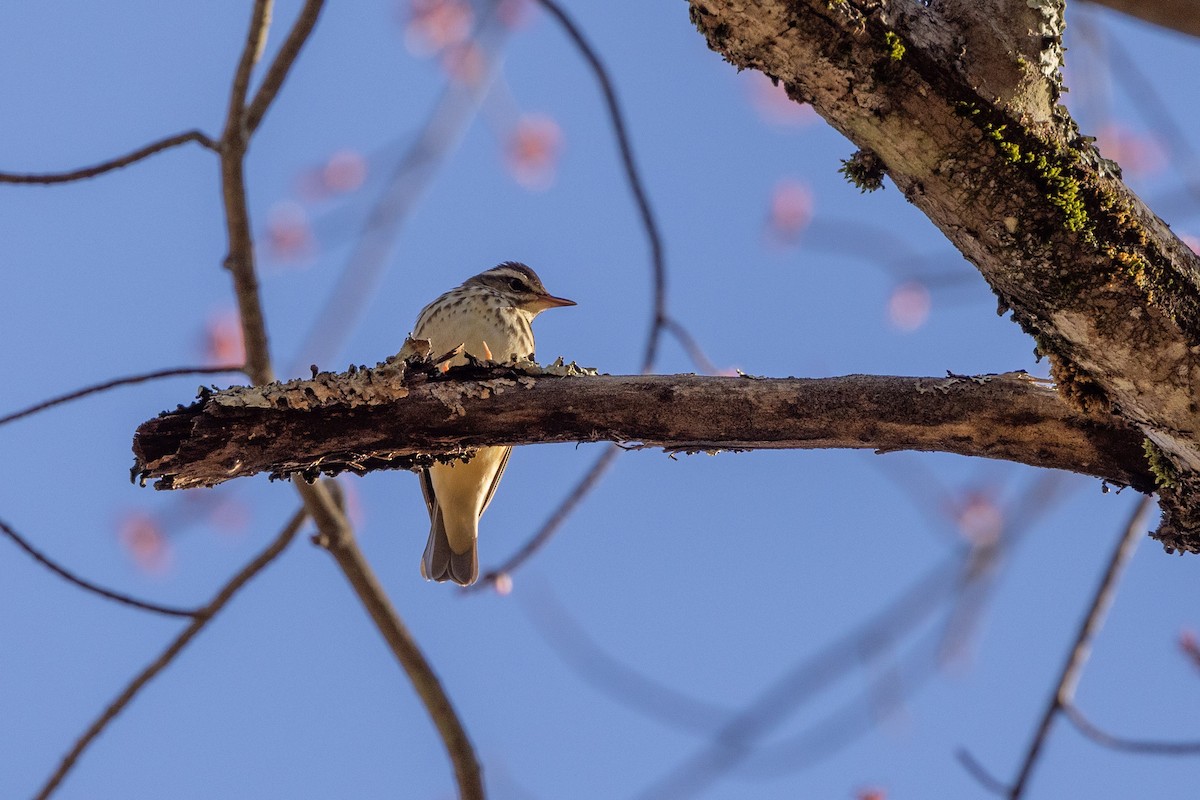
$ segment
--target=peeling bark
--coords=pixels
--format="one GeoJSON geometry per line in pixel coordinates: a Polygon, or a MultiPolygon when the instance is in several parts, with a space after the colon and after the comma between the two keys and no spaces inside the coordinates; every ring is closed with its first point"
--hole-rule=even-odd
{"type": "MultiPolygon", "coordinates": [[[[1189,485],[1200,470],[1200,427],[1195,396],[1200,375],[1200,260],[1121,182],[1116,165],[1102,158],[1058,103],[1063,5],[1055,0],[982,0],[925,4],[864,0],[690,0],[692,20],[711,46],[737,67],[758,69],[784,84],[791,98],[807,102],[857,146],[876,155],[897,187],[937,225],[992,286],[1000,301],[1050,358],[1063,395],[1082,409],[1105,409],[1143,430],[1189,485]]],[[[1186,549],[1200,549],[1200,517],[1190,489],[1167,495],[1169,538],[1186,549]]]]}
{"type": "Polygon", "coordinates": [[[1049,388],[1020,373],[939,378],[860,376],[821,379],[671,376],[539,376],[517,368],[456,367],[447,374],[382,365],[377,369],[319,375],[311,379],[203,393],[199,401],[142,424],[134,437],[135,473],[165,489],[206,486],[268,470],[275,476],[332,474],[425,465],[435,457],[458,459],[480,445],[613,441],[677,452],[794,448],[854,448],[941,451],[1075,471],[1150,492],[1155,482],[1143,457],[1140,434],[1106,416],[1088,416],[1072,410],[1049,388]]]}

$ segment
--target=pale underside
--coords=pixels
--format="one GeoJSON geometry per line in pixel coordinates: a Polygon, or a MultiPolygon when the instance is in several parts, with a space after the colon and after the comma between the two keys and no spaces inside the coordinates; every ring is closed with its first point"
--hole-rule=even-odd
{"type": "MultiPolygon", "coordinates": [[[[467,463],[437,464],[422,472],[422,487],[431,521],[430,536],[422,559],[421,570],[426,580],[451,580],[464,585],[474,581],[478,573],[476,545],[479,519],[492,500],[511,453],[511,447],[484,447],[467,463]]],[[[498,294],[475,286],[466,291],[461,287],[437,299],[421,312],[413,332],[415,338],[430,339],[434,353],[447,352],[462,343],[465,353],[481,360],[507,361],[513,356],[532,357],[534,345],[530,323],[533,315],[526,311],[515,308],[498,294]]],[[[464,354],[447,362],[451,366],[467,362],[464,354]]]]}

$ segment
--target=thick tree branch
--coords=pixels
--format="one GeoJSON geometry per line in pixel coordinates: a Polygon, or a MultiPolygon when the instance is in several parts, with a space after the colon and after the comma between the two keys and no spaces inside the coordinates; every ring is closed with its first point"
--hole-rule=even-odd
{"type": "Polygon", "coordinates": [[[942,451],[1076,471],[1151,492],[1154,480],[1145,463],[1141,436],[1112,417],[1089,416],[1071,409],[1055,392],[1020,373],[990,376],[935,378],[860,376],[823,379],[675,376],[537,376],[516,368],[463,367],[442,375],[414,368],[407,373],[390,361],[379,368],[205,394],[196,404],[143,423],[135,437],[136,470],[161,488],[205,486],[263,471],[307,476],[429,464],[430,453],[457,456],[477,445],[609,440],[687,452],[771,448],[857,448],[942,451]]]}
{"type": "Polygon", "coordinates": [[[877,185],[881,174],[862,174],[862,164],[877,164],[983,274],[1001,301],[1048,356],[1062,394],[1082,408],[1109,408],[1141,429],[1183,476],[1179,490],[1166,493],[1163,540],[1176,548],[1200,549],[1200,505],[1194,501],[1200,468],[1200,422],[1195,397],[1200,371],[1200,260],[1121,181],[1115,164],[1103,160],[1058,103],[1062,5],[1011,0],[949,1],[935,4],[812,0],[690,0],[692,18],[711,46],[738,67],[755,68],[783,82],[792,98],[810,102],[823,117],[870,155],[847,166],[847,174],[863,185],[877,185]]]}
{"type": "Polygon", "coordinates": [[[1101,5],[1157,25],[1194,36],[1200,36],[1200,0],[1090,0],[1096,4],[1101,5]]]}

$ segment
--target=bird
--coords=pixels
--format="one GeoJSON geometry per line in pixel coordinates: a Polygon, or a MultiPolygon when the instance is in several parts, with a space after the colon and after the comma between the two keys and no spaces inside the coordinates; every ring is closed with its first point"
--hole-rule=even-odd
{"type": "MultiPolygon", "coordinates": [[[[535,345],[530,322],[541,312],[550,308],[577,305],[574,301],[549,294],[537,274],[523,262],[507,261],[472,277],[428,304],[418,315],[411,334],[413,339],[429,339],[433,353],[447,353],[462,344],[463,350],[442,368],[466,363],[468,354],[478,360],[507,362],[514,358],[534,359],[535,345]]],[[[467,462],[435,463],[418,474],[430,519],[430,532],[421,563],[421,575],[427,580],[442,582],[449,580],[466,587],[476,581],[478,574],[477,536],[479,519],[490,503],[510,457],[512,447],[480,447],[467,462]]]]}

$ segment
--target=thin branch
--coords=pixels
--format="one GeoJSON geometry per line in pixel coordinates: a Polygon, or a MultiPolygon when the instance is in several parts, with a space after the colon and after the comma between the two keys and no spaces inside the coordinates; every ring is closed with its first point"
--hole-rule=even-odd
{"type": "Polygon", "coordinates": [[[249,28],[233,81],[225,126],[221,141],[221,183],[228,242],[228,253],[224,264],[233,277],[246,354],[246,373],[254,383],[266,383],[274,379],[255,266],[253,242],[245,190],[244,161],[249,135],[246,125],[245,97],[256,55],[266,34],[271,0],[255,0],[249,28]]]}
{"type": "Polygon", "coordinates": [[[16,531],[4,521],[0,521],[0,530],[36,561],[65,580],[89,592],[121,604],[168,616],[195,618],[201,611],[197,609],[187,609],[144,601],[126,594],[106,589],[90,581],[79,577],[53,561],[38,550],[16,531]]]}
{"type": "Polygon", "coordinates": [[[888,674],[875,679],[872,685],[865,688],[862,696],[853,698],[799,732],[748,754],[738,773],[739,777],[756,780],[769,780],[810,768],[841,751],[868,733],[879,728],[882,720],[893,713],[900,704],[915,697],[922,688],[939,674],[932,655],[936,647],[937,631],[917,639],[905,654],[877,654],[878,659],[888,655],[894,660],[886,666],[888,674]],[[875,699],[876,708],[864,704],[872,699],[871,691],[886,695],[875,699]]]}
{"type": "Polygon", "coordinates": [[[589,65],[601,88],[629,187],[634,197],[651,250],[654,300],[652,306],[652,319],[641,367],[643,373],[650,371],[655,363],[661,330],[667,322],[666,271],[663,243],[655,217],[636,164],[628,131],[611,78],[596,52],[578,27],[556,0],[537,0],[563,28],[589,65]]]}
{"type": "Polygon", "coordinates": [[[0,417],[0,426],[74,400],[121,386],[136,384],[163,378],[188,375],[201,375],[240,372],[243,368],[239,366],[216,366],[212,367],[189,367],[165,369],[115,379],[97,384],[43,401],[22,410],[0,417]]]}
{"type": "Polygon", "coordinates": [[[696,793],[747,758],[756,743],[785,720],[792,711],[825,687],[842,678],[847,662],[867,659],[887,651],[913,626],[928,616],[949,596],[961,586],[962,570],[961,557],[956,556],[929,571],[905,588],[900,596],[818,653],[798,663],[756,696],[746,707],[728,720],[713,737],[711,743],[686,760],[638,796],[642,798],[678,797],[696,793]]]}
{"type": "Polygon", "coordinates": [[[686,694],[670,683],[658,680],[613,656],[594,640],[582,624],[571,616],[549,586],[543,584],[532,593],[520,592],[515,594],[520,609],[552,651],[580,678],[610,699],[646,716],[680,729],[708,735],[733,714],[730,709],[686,694]]]}
{"type": "Polygon", "coordinates": [[[960,748],[955,752],[956,759],[965,770],[985,789],[999,796],[1007,796],[1010,790],[1009,786],[994,776],[965,748],[960,748]]]}
{"type": "Polygon", "coordinates": [[[1102,626],[1108,609],[1113,601],[1120,577],[1145,533],[1146,522],[1151,506],[1149,496],[1143,496],[1137,503],[1108,562],[1105,572],[1098,585],[1085,616],[1074,639],[1070,652],[1060,673],[1055,692],[1047,704],[1012,785],[1005,790],[1009,800],[1017,800],[1022,796],[1055,720],[1060,712],[1072,703],[1075,690],[1091,651],[1092,645],[1102,626]]]}
{"type": "Polygon", "coordinates": [[[398,614],[356,543],[353,533],[340,510],[317,495],[326,487],[316,484],[297,483],[297,488],[309,508],[322,507],[333,513],[317,523],[320,531],[316,543],[330,552],[407,675],[430,716],[446,748],[454,770],[460,800],[483,800],[484,792],[479,764],[469,737],[441,683],[398,614]]]}
{"type": "Polygon", "coordinates": [[[245,126],[249,134],[253,134],[288,75],[290,70],[316,24],[324,5],[324,0],[306,0],[305,5],[299,14],[287,38],[273,61],[246,112],[245,126]]]}
{"type": "MultiPolygon", "coordinates": [[[[392,606],[357,545],[352,530],[328,485],[300,483],[296,487],[319,530],[317,541],[332,554],[415,687],[445,743],[457,776],[461,800],[482,800],[483,792],[479,768],[472,746],[438,680],[392,606]]],[[[266,31],[270,0],[256,0],[248,35],[231,92],[228,115],[222,141],[222,187],[229,246],[226,265],[233,277],[246,349],[247,374],[257,385],[271,382],[273,374],[255,267],[253,242],[245,192],[244,161],[250,133],[244,103],[251,68],[266,31]]],[[[320,10],[309,3],[289,38],[293,54],[279,64],[283,74],[310,32],[316,16],[306,21],[303,16],[320,10]]],[[[279,86],[265,94],[258,114],[264,113],[279,86]]]]}
{"type": "Polygon", "coordinates": [[[1061,711],[1080,733],[1097,744],[1115,750],[1144,754],[1169,756],[1200,755],[1200,741],[1170,741],[1140,740],[1114,736],[1099,728],[1091,722],[1072,704],[1064,704],[1061,711]]]}
{"type": "Polygon", "coordinates": [[[127,154],[96,165],[65,172],[51,173],[14,173],[0,172],[0,183],[50,185],[83,180],[125,167],[165,150],[190,142],[195,142],[210,150],[219,151],[219,145],[207,135],[198,130],[191,130],[156,141],[127,154]]]}
{"type": "Polygon", "coordinates": [[[468,593],[477,591],[483,587],[494,585],[497,579],[515,571],[543,547],[547,544],[578,505],[598,483],[622,450],[616,445],[606,448],[581,479],[529,540],[502,564],[486,573],[478,583],[463,590],[468,593]]]}
{"type": "Polygon", "coordinates": [[[273,0],[255,0],[251,15],[251,21],[235,73],[227,108],[226,127],[222,139],[223,144],[233,138],[244,140],[248,138],[246,100],[253,68],[261,57],[269,31],[273,8],[273,0]],[[237,127],[236,131],[231,132],[231,127],[237,127]]]}
{"type": "Polygon", "coordinates": [[[156,659],[136,676],[104,710],[80,737],[36,795],[37,800],[44,800],[52,795],[86,749],[150,681],[171,663],[195,636],[200,633],[242,588],[280,555],[293,540],[307,516],[306,511],[300,510],[291,519],[271,544],[237,573],[214,597],[211,602],[198,611],[194,619],[156,659]]]}
{"type": "Polygon", "coordinates": [[[720,371],[708,357],[699,343],[686,327],[669,315],[663,322],[663,328],[675,338],[693,363],[701,372],[711,375],[717,375],[720,371]]]}

